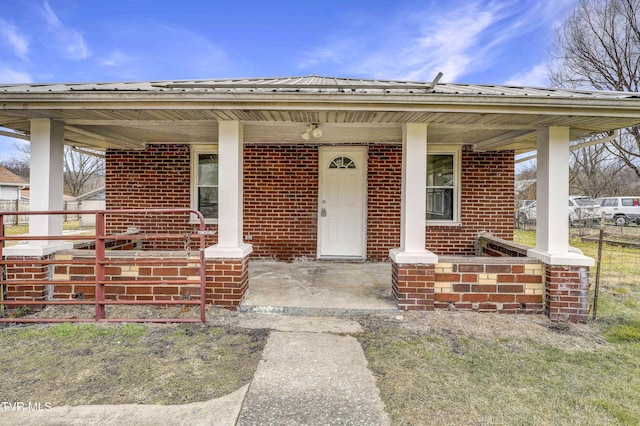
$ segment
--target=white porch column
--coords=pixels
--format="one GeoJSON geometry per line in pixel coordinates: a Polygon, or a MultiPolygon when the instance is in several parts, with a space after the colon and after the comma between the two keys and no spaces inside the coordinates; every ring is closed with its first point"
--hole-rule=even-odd
{"type": "Polygon", "coordinates": [[[426,166],[427,144],[427,124],[421,123],[408,123],[403,126],[401,201],[401,231],[400,248],[390,250],[390,257],[395,263],[410,264],[419,264],[437,263],[438,259],[436,255],[425,248],[426,206],[426,166]]]}
{"type": "Polygon", "coordinates": [[[243,139],[242,124],[238,121],[219,121],[218,159],[219,163],[218,168],[218,244],[205,249],[205,258],[243,258],[252,252],[252,246],[243,242],[243,139]]]}
{"type": "Polygon", "coordinates": [[[594,260],[581,254],[570,252],[569,247],[568,201],[569,193],[569,127],[549,127],[538,129],[537,138],[537,191],[536,248],[528,250],[528,256],[536,258],[549,265],[565,265],[590,266],[594,265],[594,260]]]}
{"type": "MultiPolygon", "coordinates": [[[[30,211],[63,210],[64,171],[63,167],[64,155],[64,123],[45,119],[31,119],[30,185],[30,211]]],[[[43,216],[29,216],[29,235],[62,235],[62,228],[63,216],[59,215],[43,216]]]]}
{"type": "MultiPolygon", "coordinates": [[[[30,211],[36,211],[63,210],[64,165],[64,123],[47,119],[31,119],[30,184],[30,211]]],[[[72,243],[55,240],[49,241],[33,241],[28,244],[19,244],[3,250],[8,255],[43,256],[54,252],[58,250],[72,248],[72,243]]],[[[29,236],[62,236],[63,215],[31,215],[29,219],[29,236]]]]}

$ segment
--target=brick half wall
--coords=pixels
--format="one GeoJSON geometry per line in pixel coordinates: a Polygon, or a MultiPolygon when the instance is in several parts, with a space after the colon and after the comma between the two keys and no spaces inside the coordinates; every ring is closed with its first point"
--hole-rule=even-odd
{"type": "Polygon", "coordinates": [[[589,277],[589,267],[579,266],[564,266],[546,265],[545,270],[545,312],[551,320],[560,321],[569,321],[573,322],[586,323],[588,318],[588,299],[589,277]]]}
{"type": "Polygon", "coordinates": [[[442,256],[435,266],[435,274],[434,285],[435,289],[434,302],[436,308],[442,308],[454,310],[469,310],[482,312],[515,313],[543,313],[544,284],[543,280],[544,266],[535,260],[528,258],[501,258],[442,256]]]}
{"type": "Polygon", "coordinates": [[[442,256],[438,264],[400,264],[392,263],[392,291],[399,309],[404,310],[429,310],[436,309],[465,310],[481,312],[493,312],[513,314],[518,313],[530,314],[543,312],[544,284],[543,280],[544,266],[533,259],[525,258],[501,258],[442,256]]]}

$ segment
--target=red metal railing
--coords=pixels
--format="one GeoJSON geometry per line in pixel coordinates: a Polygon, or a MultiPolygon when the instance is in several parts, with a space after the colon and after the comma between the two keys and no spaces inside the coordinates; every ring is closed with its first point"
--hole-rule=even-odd
{"type": "MultiPolygon", "coordinates": [[[[3,272],[0,277],[0,308],[13,307],[52,305],[95,305],[95,318],[46,318],[2,317],[0,322],[22,323],[37,322],[87,322],[92,321],[127,322],[205,322],[205,292],[205,265],[204,254],[206,234],[203,215],[199,212],[189,209],[127,209],[125,210],[96,210],[79,212],[83,215],[95,214],[96,218],[95,236],[82,235],[40,236],[24,235],[4,236],[4,228],[0,227],[0,264],[5,273],[8,265],[91,265],[95,267],[95,280],[26,280],[14,279],[8,280],[3,272]],[[119,300],[106,298],[106,287],[110,285],[147,285],[158,284],[160,280],[145,280],[136,278],[135,280],[120,279],[113,281],[107,279],[106,268],[111,265],[142,265],[159,266],[185,264],[185,258],[145,258],[137,251],[134,259],[110,259],[107,255],[106,241],[124,241],[139,241],[144,240],[159,241],[181,240],[198,242],[198,257],[196,262],[189,256],[190,248],[185,247],[189,263],[198,263],[199,273],[199,300],[119,300]],[[172,233],[106,234],[106,215],[134,216],[145,215],[177,214],[192,215],[198,218],[199,224],[197,233],[177,234],[172,233]],[[69,260],[58,260],[51,258],[35,259],[29,256],[17,256],[8,260],[3,250],[6,241],[85,241],[93,239],[95,246],[95,259],[87,258],[76,258],[69,260]],[[95,300],[74,299],[70,300],[8,300],[3,297],[5,286],[50,285],[95,285],[95,300]],[[105,307],[109,305],[118,305],[199,306],[199,318],[106,318],[105,307]]],[[[31,211],[18,213],[24,215],[65,215],[68,211],[31,211]]],[[[160,283],[178,285],[194,285],[194,280],[183,279],[163,279],[160,283]]],[[[0,212],[0,225],[5,215],[14,215],[19,212],[0,212]]]]}

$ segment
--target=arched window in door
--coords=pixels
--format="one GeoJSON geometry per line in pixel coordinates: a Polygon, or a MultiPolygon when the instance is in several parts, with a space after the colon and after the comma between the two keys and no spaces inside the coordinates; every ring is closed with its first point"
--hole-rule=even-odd
{"type": "Polygon", "coordinates": [[[343,156],[339,156],[335,158],[334,158],[330,164],[329,167],[331,169],[355,169],[357,168],[356,164],[351,158],[343,156]]]}

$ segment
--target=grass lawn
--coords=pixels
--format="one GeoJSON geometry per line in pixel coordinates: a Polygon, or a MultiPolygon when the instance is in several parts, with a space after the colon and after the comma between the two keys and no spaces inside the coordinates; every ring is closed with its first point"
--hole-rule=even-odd
{"type": "MultiPolygon", "coordinates": [[[[587,325],[555,323],[540,315],[507,315],[441,311],[357,317],[365,332],[355,334],[362,346],[394,425],[487,425],[491,424],[576,425],[640,424],[640,284],[636,272],[640,251],[619,248],[605,253],[609,260],[603,274],[598,320],[587,325]]],[[[225,395],[250,381],[261,355],[268,332],[264,330],[243,330],[223,321],[227,311],[222,310],[214,315],[220,325],[184,325],[74,324],[15,326],[0,330],[0,401],[49,401],[56,405],[139,403],[173,404],[200,401],[225,395]]],[[[533,232],[517,230],[516,241],[530,245],[536,240],[533,232]]],[[[594,257],[596,244],[572,240],[571,244],[594,257]]]]}
{"type": "Polygon", "coordinates": [[[53,406],[66,405],[139,403],[144,404],[177,404],[207,400],[229,394],[251,381],[268,335],[265,330],[249,330],[200,324],[176,325],[102,324],[73,324],[64,323],[55,325],[36,325],[6,328],[0,331],[0,375],[2,382],[0,389],[0,401],[47,401],[53,406]]]}
{"type": "MultiPolygon", "coordinates": [[[[19,225],[5,225],[5,235],[13,235],[26,234],[29,232],[29,228],[28,224],[23,224],[19,225]]],[[[79,220],[70,221],[70,220],[63,222],[63,230],[77,230],[84,229],[80,225],[79,220]]],[[[89,231],[94,229],[92,228],[86,228],[89,231]]]]}
{"type": "MultiPolygon", "coordinates": [[[[640,253],[617,248],[611,256],[625,259],[609,263],[617,280],[602,281],[598,320],[587,325],[555,324],[540,316],[524,317],[468,313],[427,313],[421,326],[408,327],[401,321],[363,321],[366,332],[359,337],[377,381],[394,425],[457,424],[551,424],[555,425],[576,424],[640,424],[640,292],[632,259],[640,259],[640,253]]],[[[517,231],[516,242],[535,246],[535,231],[517,231]]],[[[595,256],[598,247],[593,243],[584,243],[576,239],[570,242],[589,256],[595,256]]]]}

